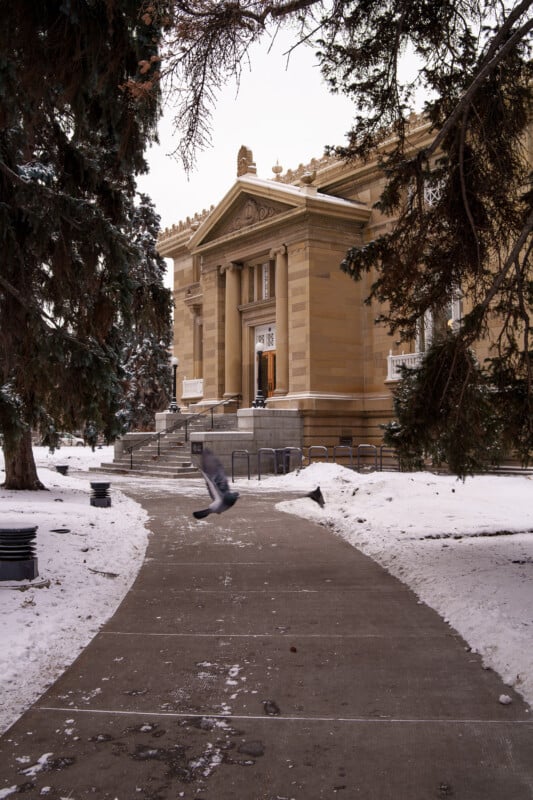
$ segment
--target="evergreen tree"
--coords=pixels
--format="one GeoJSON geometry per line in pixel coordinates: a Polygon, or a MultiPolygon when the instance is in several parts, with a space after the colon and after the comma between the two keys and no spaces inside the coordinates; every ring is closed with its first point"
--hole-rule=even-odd
{"type": "Polygon", "coordinates": [[[444,465],[461,477],[481,471],[501,460],[506,444],[503,434],[505,422],[492,400],[492,389],[473,352],[464,346],[462,339],[449,334],[432,344],[419,368],[402,367],[402,379],[394,391],[395,420],[385,426],[384,442],[397,450],[402,468],[412,470],[422,469],[428,460],[436,467],[444,465]]]}
{"type": "MultiPolygon", "coordinates": [[[[493,430],[501,447],[511,446],[526,463],[533,452],[533,305],[531,151],[532,66],[531,62],[532,0],[350,0],[325,3],[314,0],[245,1],[188,3],[180,0],[154,0],[149,4],[153,18],[160,12],[172,31],[166,42],[163,70],[180,89],[176,126],[183,134],[176,150],[187,167],[194,156],[194,144],[202,146],[209,140],[208,113],[229,73],[238,77],[241,63],[252,43],[282,24],[293,26],[296,46],[304,42],[316,46],[324,75],[332,91],[343,93],[354,101],[354,123],[345,145],[328,149],[347,161],[378,155],[386,182],[378,208],[395,219],[393,230],[365,246],[349,249],[341,268],[356,281],[369,272],[373,280],[368,302],[378,301],[382,313],[377,322],[386,324],[399,341],[412,340],[423,315],[448,305],[460,292],[468,299],[467,313],[450,336],[455,340],[430,357],[440,359],[438,370],[427,364],[418,379],[408,380],[414,406],[434,408],[432,391],[444,392],[443,404],[459,403],[465,420],[471,423],[489,408],[501,421],[493,430]],[[448,357],[450,347],[463,357],[482,340],[491,341],[491,360],[478,367],[491,392],[461,391],[463,374],[448,357]],[[414,152],[409,135],[414,92],[426,90],[427,145],[414,152]],[[418,69],[403,80],[402,61],[407,52],[418,59],[418,69]],[[433,388],[427,377],[448,369],[445,379],[433,388]],[[432,191],[434,203],[426,203],[427,189],[432,191]]],[[[473,436],[474,455],[450,450],[449,437],[435,424],[432,435],[439,434],[443,457],[461,474],[487,463],[496,451],[485,449],[480,436],[473,436]]],[[[403,418],[402,431],[417,430],[414,417],[403,418]]]]}
{"type": "Polygon", "coordinates": [[[132,222],[133,242],[140,252],[141,257],[131,275],[134,285],[130,322],[122,327],[121,331],[124,341],[121,358],[125,373],[123,381],[124,401],[119,413],[124,430],[153,430],[155,425],[155,413],[168,406],[171,375],[169,356],[171,341],[171,293],[163,284],[166,268],[165,260],[157,252],[156,246],[159,229],[159,218],[150,199],[145,195],[140,195],[139,204],[134,208],[132,222]]]}
{"type": "MultiPolygon", "coordinates": [[[[121,430],[117,414],[123,398],[122,371],[123,333],[131,319],[139,284],[135,276],[141,254],[131,237],[131,211],[135,188],[134,175],[146,170],[143,151],[153,134],[159,114],[159,94],[156,85],[160,27],[140,13],[139,0],[48,0],[44,2],[21,0],[5,6],[0,33],[0,231],[2,246],[2,267],[0,277],[0,418],[6,467],[6,487],[23,489],[40,488],[31,449],[31,429],[76,429],[89,420],[109,438],[121,430]]],[[[163,293],[147,291],[146,303],[162,304],[164,318],[169,300],[163,293]]]]}

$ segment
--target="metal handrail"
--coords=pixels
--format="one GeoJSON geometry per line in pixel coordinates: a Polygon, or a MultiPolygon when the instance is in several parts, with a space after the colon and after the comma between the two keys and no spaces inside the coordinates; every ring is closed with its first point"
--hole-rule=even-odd
{"type": "Polygon", "coordinates": [[[193,415],[188,415],[163,431],[156,432],[125,448],[126,452],[130,453],[130,468],[133,468],[133,452],[157,439],[157,454],[160,455],[160,446],[161,438],[184,427],[185,429],[185,441],[188,441],[188,427],[189,423],[211,412],[211,430],[214,426],[214,417],[213,412],[215,408],[228,404],[234,400],[240,398],[240,395],[233,395],[193,415]]]}

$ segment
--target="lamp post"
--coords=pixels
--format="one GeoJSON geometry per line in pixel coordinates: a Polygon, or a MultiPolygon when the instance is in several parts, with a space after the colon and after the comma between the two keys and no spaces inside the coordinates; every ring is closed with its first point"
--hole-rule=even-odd
{"type": "Polygon", "coordinates": [[[171,400],[168,411],[174,413],[181,411],[176,401],[176,377],[179,360],[177,357],[172,357],[170,362],[173,370],[173,374],[172,393],[171,400]]]}
{"type": "Polygon", "coordinates": [[[255,349],[257,356],[257,391],[255,400],[252,404],[252,407],[257,408],[265,408],[265,399],[263,395],[261,377],[262,379],[262,362],[263,348],[262,343],[258,342],[256,345],[255,349]]]}

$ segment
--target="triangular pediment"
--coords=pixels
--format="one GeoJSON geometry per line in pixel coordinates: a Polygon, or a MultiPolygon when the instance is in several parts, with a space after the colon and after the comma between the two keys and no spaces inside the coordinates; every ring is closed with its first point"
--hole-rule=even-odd
{"type": "Polygon", "coordinates": [[[243,231],[259,223],[263,223],[292,209],[294,206],[273,199],[250,194],[245,192],[237,197],[230,207],[226,209],[221,219],[213,226],[204,240],[206,242],[221,238],[225,236],[243,231]]]}
{"type": "Polygon", "coordinates": [[[206,218],[191,237],[187,245],[190,251],[216,247],[218,243],[243,236],[261,229],[266,229],[271,225],[310,209],[330,216],[334,216],[347,220],[367,223],[371,211],[363,204],[332,196],[322,195],[313,187],[305,185],[301,187],[274,181],[260,179],[253,175],[246,175],[238,178],[234,185],[221,201],[206,218]]]}
{"type": "Polygon", "coordinates": [[[234,185],[195,232],[189,243],[190,249],[211,245],[215,242],[230,237],[235,237],[262,226],[268,226],[271,221],[302,206],[302,196],[297,188],[257,178],[254,174],[239,177],[234,185]]]}

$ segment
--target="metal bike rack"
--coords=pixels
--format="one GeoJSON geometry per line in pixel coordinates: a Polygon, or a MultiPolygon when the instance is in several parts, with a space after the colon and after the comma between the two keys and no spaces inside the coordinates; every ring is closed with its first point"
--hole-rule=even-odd
{"type": "Polygon", "coordinates": [[[301,448],[296,447],[292,446],[284,447],[285,453],[288,457],[289,470],[290,472],[290,464],[291,454],[295,454],[298,458],[298,466],[301,470],[303,462],[303,453],[301,448]]]}
{"type": "Polygon", "coordinates": [[[235,456],[242,457],[246,457],[247,463],[247,468],[248,480],[250,480],[250,455],[249,451],[245,449],[237,450],[232,451],[231,458],[232,483],[235,479],[234,474],[234,460],[235,456]]]}
{"type": "Polygon", "coordinates": [[[333,447],[333,460],[336,464],[337,453],[340,451],[343,451],[348,454],[350,462],[350,467],[353,467],[353,447],[348,445],[337,445],[333,447]]]}
{"type": "Polygon", "coordinates": [[[374,468],[377,472],[378,466],[378,454],[376,445],[366,444],[360,444],[357,448],[357,470],[360,471],[361,455],[367,452],[374,456],[374,468]]]}
{"type": "MultiPolygon", "coordinates": [[[[394,448],[388,447],[384,445],[380,445],[380,450],[379,458],[380,464],[380,471],[383,471],[383,465],[384,455],[389,457],[391,460],[396,462],[396,468],[399,472],[400,466],[398,457],[394,448]]],[[[392,469],[392,467],[389,468],[392,469]]]]}
{"type": "Polygon", "coordinates": [[[268,454],[273,458],[275,466],[276,464],[276,450],[273,448],[259,448],[257,452],[257,464],[258,464],[257,468],[258,480],[261,480],[261,462],[263,455],[268,454]]]}
{"type": "Polygon", "coordinates": [[[316,445],[312,445],[308,448],[307,455],[308,461],[310,464],[313,457],[320,458],[324,458],[327,462],[329,457],[328,454],[328,449],[326,446],[316,445]],[[318,451],[321,455],[314,455],[314,451],[318,451]]]}

